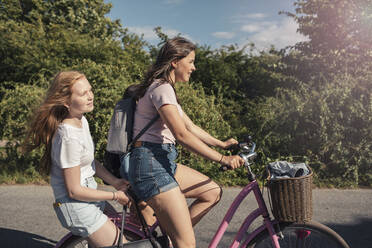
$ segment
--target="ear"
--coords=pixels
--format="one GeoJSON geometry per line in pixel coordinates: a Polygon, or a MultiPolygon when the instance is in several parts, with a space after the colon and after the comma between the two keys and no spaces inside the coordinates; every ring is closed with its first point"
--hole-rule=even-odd
{"type": "Polygon", "coordinates": [[[70,109],[70,103],[68,102],[66,102],[62,104],[67,108],[68,112],[70,109]]]}
{"type": "Polygon", "coordinates": [[[176,69],[178,65],[178,61],[180,60],[173,60],[171,63],[172,67],[176,69]]]}

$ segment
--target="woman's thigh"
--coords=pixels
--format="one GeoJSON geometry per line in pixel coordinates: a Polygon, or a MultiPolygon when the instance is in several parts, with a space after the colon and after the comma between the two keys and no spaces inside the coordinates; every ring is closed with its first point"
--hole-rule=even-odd
{"type": "Polygon", "coordinates": [[[189,167],[185,166],[181,164],[177,164],[177,170],[175,176],[176,179],[182,192],[186,198],[199,198],[200,196],[207,195],[212,192],[220,194],[221,190],[220,186],[217,184],[207,176],[189,167]]]}
{"type": "MultiPolygon", "coordinates": [[[[119,229],[118,229],[112,221],[108,219],[100,229],[99,229],[88,237],[90,243],[97,247],[110,246],[117,244],[120,233],[119,229]]],[[[127,241],[123,235],[122,239],[125,244],[127,241]]]]}
{"type": "Polygon", "coordinates": [[[178,244],[178,246],[182,247],[186,244],[193,246],[195,242],[194,232],[192,227],[191,220],[188,208],[187,203],[184,196],[178,186],[168,191],[158,194],[147,201],[150,206],[155,210],[156,215],[160,222],[162,227],[171,238],[174,244],[178,244]]]}

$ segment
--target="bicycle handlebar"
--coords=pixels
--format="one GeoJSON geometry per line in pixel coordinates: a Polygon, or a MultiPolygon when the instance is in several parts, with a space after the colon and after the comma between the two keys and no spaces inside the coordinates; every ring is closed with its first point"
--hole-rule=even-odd
{"type": "MultiPolygon", "coordinates": [[[[248,136],[245,141],[241,142],[240,142],[235,146],[231,147],[231,149],[238,148],[239,150],[237,153],[239,156],[243,158],[245,162],[245,166],[253,176],[254,178],[254,174],[252,173],[249,164],[250,166],[250,161],[254,159],[257,155],[255,151],[256,145],[252,140],[251,136],[248,136]]],[[[220,167],[221,172],[222,171],[225,171],[231,168],[227,167],[229,166],[224,165],[220,167]]]]}

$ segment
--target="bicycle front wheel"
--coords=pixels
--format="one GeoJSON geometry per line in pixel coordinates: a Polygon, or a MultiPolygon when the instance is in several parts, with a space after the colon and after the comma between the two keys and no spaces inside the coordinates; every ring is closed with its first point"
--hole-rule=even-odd
{"type": "MultiPolygon", "coordinates": [[[[280,223],[280,230],[283,235],[281,238],[278,232],[279,239],[279,243],[281,248],[344,248],[349,248],[346,242],[335,232],[331,229],[321,223],[313,222],[308,223],[280,223]]],[[[261,233],[247,245],[250,248],[274,248],[271,238],[267,231],[261,233]]]]}
{"type": "MultiPolygon", "coordinates": [[[[89,245],[88,242],[87,238],[82,237],[73,235],[64,242],[61,246],[61,248],[90,248],[93,247],[89,245]]],[[[126,230],[124,232],[124,235],[128,241],[134,241],[139,240],[142,238],[136,234],[126,230]]]]}

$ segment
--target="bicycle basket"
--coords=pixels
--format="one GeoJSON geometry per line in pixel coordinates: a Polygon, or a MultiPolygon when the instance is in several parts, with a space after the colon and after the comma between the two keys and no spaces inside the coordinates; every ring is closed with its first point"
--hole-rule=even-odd
{"type": "Polygon", "coordinates": [[[272,203],[272,212],[275,218],[280,221],[289,222],[307,222],[311,220],[313,212],[312,199],[312,182],[313,174],[312,170],[308,166],[309,174],[305,176],[290,178],[283,178],[272,180],[270,180],[270,172],[268,179],[268,186],[272,203]]]}

